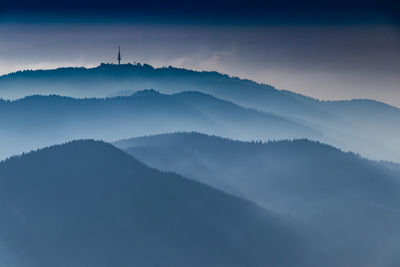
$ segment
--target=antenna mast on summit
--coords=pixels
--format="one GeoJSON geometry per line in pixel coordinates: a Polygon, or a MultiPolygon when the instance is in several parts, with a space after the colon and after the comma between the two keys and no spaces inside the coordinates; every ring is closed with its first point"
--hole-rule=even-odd
{"type": "Polygon", "coordinates": [[[117,56],[118,61],[118,65],[120,65],[121,59],[120,46],[118,48],[118,58],[117,56]]]}

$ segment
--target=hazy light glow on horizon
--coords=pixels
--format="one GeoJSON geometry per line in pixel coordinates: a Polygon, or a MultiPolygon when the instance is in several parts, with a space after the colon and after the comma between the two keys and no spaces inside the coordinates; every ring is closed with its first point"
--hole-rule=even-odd
{"type": "Polygon", "coordinates": [[[118,44],[121,48],[123,62],[135,62],[147,63],[157,66],[173,66],[201,70],[213,70],[269,84],[281,89],[286,89],[322,99],[336,99],[369,98],[378,100],[400,107],[400,41],[398,26],[381,25],[377,26],[360,25],[356,26],[280,26],[184,25],[170,24],[166,25],[148,24],[46,24],[42,23],[34,24],[1,23],[0,31],[0,70],[2,74],[25,69],[45,69],[63,66],[80,66],[93,67],[102,62],[115,62],[118,44]]]}

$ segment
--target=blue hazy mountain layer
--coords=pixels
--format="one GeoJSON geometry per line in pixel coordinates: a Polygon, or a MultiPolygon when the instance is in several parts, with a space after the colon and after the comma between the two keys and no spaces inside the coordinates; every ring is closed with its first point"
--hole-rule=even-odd
{"type": "Polygon", "coordinates": [[[391,170],[396,172],[400,172],[400,164],[394,162],[386,161],[379,161],[380,166],[381,165],[383,165],[387,168],[391,170]]]}
{"type": "Polygon", "coordinates": [[[0,163],[0,266],[32,267],[95,266],[99,267],[118,266],[122,267],[135,266],[151,267],[204,266],[232,267],[239,266],[334,266],[330,260],[322,258],[318,247],[306,233],[299,233],[286,218],[267,211],[252,203],[175,174],[162,172],[148,167],[114,146],[98,141],[76,141],[51,147],[12,158],[0,163]]]}
{"type": "Polygon", "coordinates": [[[319,140],[347,150],[351,150],[371,158],[388,160],[400,162],[400,140],[398,136],[400,129],[400,109],[379,102],[368,100],[338,101],[321,101],[288,91],[275,89],[271,86],[237,78],[215,72],[200,72],[170,67],[164,68],[155,68],[146,64],[127,64],[121,65],[103,64],[94,68],[63,68],[52,70],[24,71],[5,75],[0,77],[0,97],[13,99],[35,94],[56,94],[74,97],[103,97],[113,95],[128,95],[144,88],[153,88],[162,93],[172,94],[184,91],[197,91],[239,104],[244,107],[248,107],[301,121],[308,126],[324,134],[326,138],[319,140]]]}
{"type": "Polygon", "coordinates": [[[175,133],[129,139],[116,142],[116,146],[123,149],[140,160],[153,167],[167,171],[172,171],[230,193],[251,200],[265,208],[301,221],[317,231],[325,240],[324,247],[330,247],[331,255],[336,255],[340,262],[338,266],[398,266],[400,262],[398,251],[400,243],[400,172],[393,167],[389,169],[386,164],[364,159],[352,153],[346,153],[327,145],[306,140],[284,141],[264,143],[235,141],[197,133],[175,133]]]}
{"type": "Polygon", "coordinates": [[[129,137],[134,133],[138,136],[166,132],[194,130],[239,139],[248,140],[294,138],[317,138],[321,134],[296,121],[272,114],[241,107],[230,102],[221,100],[209,95],[195,92],[187,92],[171,95],[161,94],[153,90],[145,90],[128,97],[78,99],[58,96],[32,96],[14,101],[0,101],[0,144],[2,148],[0,155],[3,158],[16,154],[45,146],[64,142],[75,139],[88,138],[107,140],[116,140],[129,137]]]}

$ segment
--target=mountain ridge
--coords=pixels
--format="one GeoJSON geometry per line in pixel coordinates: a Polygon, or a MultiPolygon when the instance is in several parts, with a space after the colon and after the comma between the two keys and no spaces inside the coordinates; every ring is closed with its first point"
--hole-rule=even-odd
{"type": "Polygon", "coordinates": [[[191,93],[167,95],[155,91],[145,90],[128,97],[98,98],[75,98],[54,95],[48,96],[30,96],[17,100],[0,101],[0,124],[2,128],[0,132],[0,142],[3,146],[2,157],[8,156],[51,144],[61,143],[72,139],[89,138],[108,140],[115,140],[130,136],[132,132],[142,135],[168,131],[193,130],[246,139],[267,139],[305,137],[319,134],[314,130],[297,122],[277,115],[260,112],[253,109],[248,109],[227,101],[219,100],[212,96],[199,93],[191,93]],[[248,129],[242,129],[244,124],[248,129]],[[30,135],[20,135],[26,132],[30,135]]]}
{"type": "Polygon", "coordinates": [[[324,261],[317,257],[308,260],[310,240],[305,239],[281,217],[262,209],[253,203],[230,195],[205,185],[171,173],[162,172],[149,167],[113,146],[102,141],[78,140],[28,153],[0,163],[0,211],[0,247],[3,243],[10,252],[8,261],[21,267],[114,266],[126,267],[136,265],[151,267],[159,265],[170,267],[177,266],[264,266],[268,264],[285,267],[292,266],[295,262],[301,266],[309,266],[309,261],[324,261]]]}
{"type": "Polygon", "coordinates": [[[146,63],[142,64],[138,63],[136,65],[129,63],[119,65],[107,63],[101,63],[100,65],[93,67],[62,67],[51,69],[45,69],[23,70],[8,73],[0,75],[0,79],[8,79],[23,78],[24,75],[35,74],[40,77],[40,74],[44,74],[54,72],[61,72],[60,77],[71,71],[77,71],[75,72],[84,71],[94,72],[97,70],[110,70],[114,71],[114,74],[120,74],[121,76],[128,75],[127,70],[146,71],[151,70],[157,72],[163,72],[167,70],[177,73],[189,73],[194,76],[199,75],[210,75],[223,80],[236,81],[242,83],[247,83],[263,87],[265,89],[269,88],[275,91],[279,91],[288,95],[295,96],[299,98],[306,99],[310,102],[340,102],[363,101],[380,103],[399,110],[400,108],[381,101],[367,98],[359,98],[335,100],[322,100],[285,89],[279,89],[267,83],[260,83],[244,78],[240,78],[237,76],[233,76],[215,71],[205,71],[207,70],[200,71],[170,66],[166,67],[154,67],[146,63]],[[121,70],[125,70],[125,72],[118,72],[121,70]]]}
{"type": "Polygon", "coordinates": [[[103,64],[93,68],[69,68],[38,71],[21,72],[0,77],[0,97],[7,98],[17,98],[34,94],[54,94],[71,96],[79,98],[86,97],[104,97],[120,91],[127,95],[127,90],[134,92],[147,88],[153,88],[164,94],[174,94],[186,91],[197,91],[214,96],[220,99],[232,102],[245,108],[249,108],[268,113],[276,114],[303,124],[323,134],[326,139],[319,139],[342,149],[354,151],[375,160],[387,160],[400,162],[400,143],[396,133],[400,131],[400,109],[380,102],[369,100],[335,101],[322,101],[286,90],[279,90],[270,86],[216,72],[204,72],[168,67],[155,68],[147,64],[125,64],[120,66],[112,64],[103,64]],[[380,131],[383,127],[386,131],[380,131]]]}
{"type": "Polygon", "coordinates": [[[261,206],[278,213],[287,215],[305,223],[320,234],[337,254],[339,259],[348,259],[337,266],[395,266],[380,261],[395,258],[396,250],[400,243],[394,239],[400,238],[399,226],[400,220],[400,171],[388,168],[386,164],[375,161],[371,161],[351,152],[344,152],[331,146],[314,141],[304,140],[274,141],[265,143],[236,141],[198,133],[175,133],[123,140],[113,144],[151,166],[163,170],[172,171],[193,179],[197,179],[216,188],[253,201],[261,206]]]}

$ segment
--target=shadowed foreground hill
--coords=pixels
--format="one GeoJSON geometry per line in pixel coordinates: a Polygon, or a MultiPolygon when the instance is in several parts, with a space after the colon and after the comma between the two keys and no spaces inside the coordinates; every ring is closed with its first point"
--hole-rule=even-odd
{"type": "Polygon", "coordinates": [[[55,146],[10,159],[0,164],[0,266],[37,267],[90,266],[103,267],[116,266],[120,267],[137,266],[147,267],[160,266],[172,267],[197,266],[311,266],[304,258],[310,256],[305,253],[307,245],[282,219],[248,202],[201,184],[170,173],[164,173],[146,166],[120,150],[106,143],[91,141],[76,141],[63,145],[55,146]]]}
{"type": "Polygon", "coordinates": [[[75,139],[88,139],[116,140],[127,137],[134,133],[138,136],[163,132],[194,130],[228,137],[248,140],[261,139],[272,139],[306,137],[313,137],[318,134],[311,129],[297,122],[279,116],[241,107],[230,102],[224,101],[211,96],[200,93],[192,92],[170,95],[161,94],[153,90],[145,90],[128,97],[78,99],[58,96],[32,96],[14,101],[6,101],[0,100],[0,154],[0,158],[42,147],[75,139]]]}
{"type": "Polygon", "coordinates": [[[176,133],[123,140],[114,144],[146,163],[162,170],[172,171],[196,179],[220,189],[240,196],[255,202],[262,206],[282,214],[288,214],[309,225],[323,236],[333,249],[331,256],[335,254],[341,262],[339,266],[399,266],[398,256],[400,244],[400,172],[388,169],[382,164],[364,159],[351,153],[346,153],[324,144],[302,140],[261,143],[240,142],[196,133],[176,133]]]}

